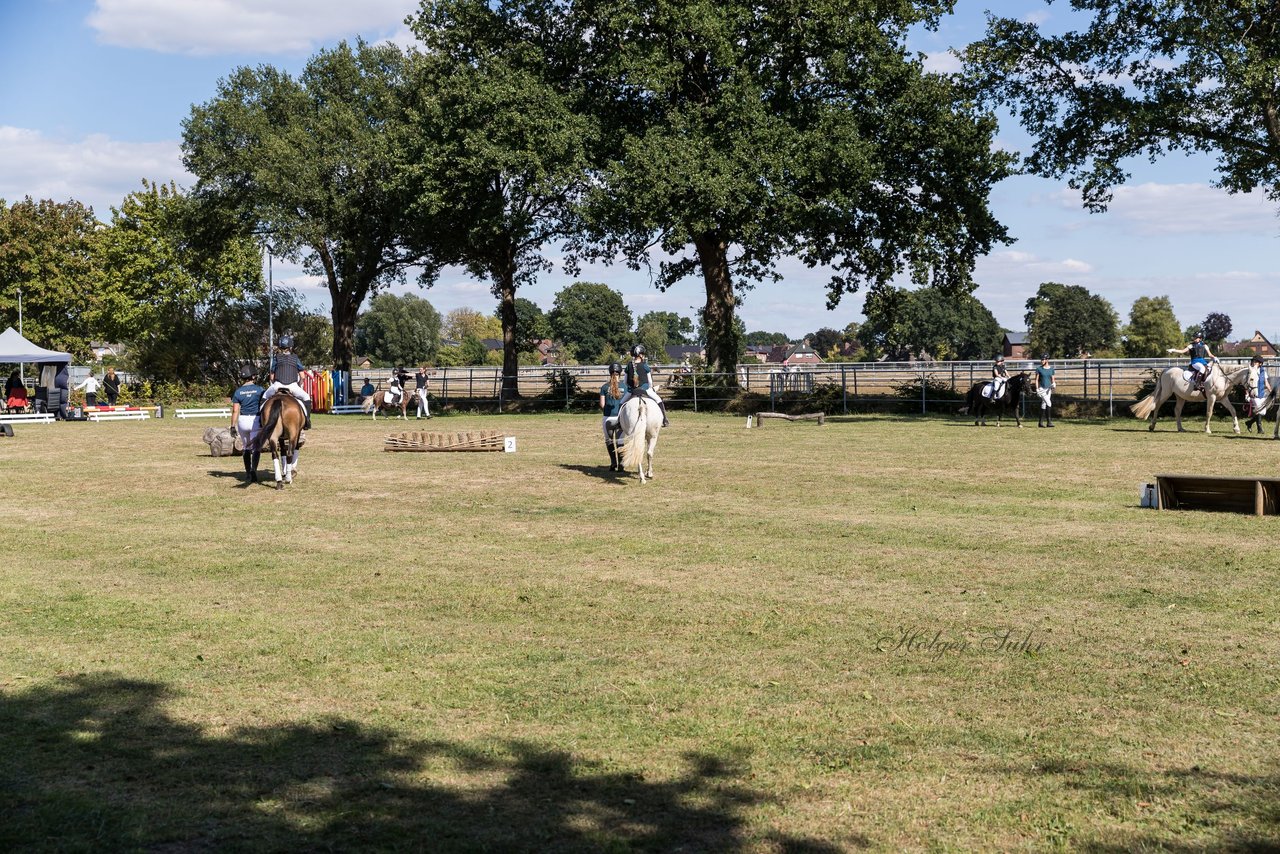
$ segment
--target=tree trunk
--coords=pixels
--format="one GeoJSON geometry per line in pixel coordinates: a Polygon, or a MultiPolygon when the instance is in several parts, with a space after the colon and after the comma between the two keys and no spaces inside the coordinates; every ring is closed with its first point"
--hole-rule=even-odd
{"type": "Polygon", "coordinates": [[[740,344],[734,322],[736,299],[728,264],[728,244],[715,233],[704,233],[696,236],[694,240],[704,278],[706,297],[703,321],[707,339],[706,348],[708,366],[715,372],[727,374],[729,386],[737,386],[736,367],[740,344]]]}
{"type": "Polygon", "coordinates": [[[337,370],[350,371],[354,355],[354,336],[356,320],[361,300],[356,300],[350,295],[331,285],[330,291],[332,299],[331,317],[333,324],[333,356],[334,366],[337,370]]]}
{"type": "Polygon", "coordinates": [[[516,400],[519,396],[519,366],[516,333],[517,316],[515,306],[515,293],[516,289],[514,269],[507,269],[497,283],[500,296],[500,317],[502,325],[503,337],[502,401],[516,400]]]}

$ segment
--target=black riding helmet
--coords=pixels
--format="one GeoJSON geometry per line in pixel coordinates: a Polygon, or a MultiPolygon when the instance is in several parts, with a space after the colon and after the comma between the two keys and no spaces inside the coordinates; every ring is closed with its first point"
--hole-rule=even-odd
{"type": "Polygon", "coordinates": [[[1265,362],[1264,358],[1260,355],[1255,354],[1251,360],[1252,363],[1261,364],[1265,362]]]}
{"type": "Polygon", "coordinates": [[[294,340],[292,336],[287,334],[282,336],[278,339],[278,344],[279,348],[289,350],[294,346],[294,340]]]}
{"type": "Polygon", "coordinates": [[[254,378],[256,372],[253,366],[248,364],[245,364],[240,368],[239,375],[241,379],[248,380],[254,378]]]}
{"type": "Polygon", "coordinates": [[[609,365],[609,375],[619,375],[623,373],[623,368],[621,364],[617,362],[614,362],[609,365]]]}
{"type": "Polygon", "coordinates": [[[632,347],[630,352],[632,357],[636,357],[641,356],[646,354],[646,350],[642,344],[637,344],[632,347]]]}

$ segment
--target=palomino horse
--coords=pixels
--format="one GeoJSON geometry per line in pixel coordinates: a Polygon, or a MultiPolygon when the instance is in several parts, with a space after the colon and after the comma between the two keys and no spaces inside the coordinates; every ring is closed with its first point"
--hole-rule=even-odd
{"type": "Polygon", "coordinates": [[[407,420],[407,409],[412,395],[408,392],[403,390],[398,402],[391,402],[390,397],[387,390],[379,390],[364,401],[362,405],[364,413],[371,413],[375,421],[380,409],[399,409],[401,418],[407,420]]]}
{"type": "Polygon", "coordinates": [[[1175,416],[1178,431],[1184,432],[1181,415],[1186,401],[1206,402],[1206,418],[1205,433],[1211,433],[1211,420],[1215,403],[1221,403],[1232,416],[1234,433],[1240,434],[1240,426],[1234,407],[1227,398],[1232,387],[1247,382],[1249,367],[1244,366],[1227,374],[1218,361],[1213,361],[1210,366],[1203,393],[1194,391],[1190,381],[1184,377],[1185,370],[1181,367],[1170,367],[1161,374],[1152,393],[1129,407],[1132,413],[1137,418],[1149,420],[1149,430],[1154,431],[1159,410],[1165,401],[1176,394],[1175,416]]]}
{"type": "Polygon", "coordinates": [[[288,393],[280,393],[265,401],[260,414],[262,424],[258,437],[258,449],[269,448],[272,456],[276,488],[281,489],[285,483],[292,483],[293,476],[297,469],[297,452],[305,416],[302,404],[288,393]]]}
{"type": "Polygon", "coordinates": [[[617,441],[624,471],[635,469],[639,474],[642,483],[653,477],[653,456],[662,423],[662,415],[657,403],[642,393],[630,398],[622,407],[619,417],[619,428],[620,436],[617,441]]]}
{"type": "Polygon", "coordinates": [[[997,426],[1001,426],[1001,421],[1006,405],[1012,405],[1018,427],[1022,427],[1021,412],[1030,379],[1030,372],[1024,371],[1009,378],[1004,385],[1002,392],[998,397],[988,398],[983,396],[982,391],[991,381],[985,381],[974,384],[966,396],[966,406],[957,411],[962,414],[968,412],[975,416],[975,426],[986,426],[986,409],[995,407],[997,416],[997,426]]]}

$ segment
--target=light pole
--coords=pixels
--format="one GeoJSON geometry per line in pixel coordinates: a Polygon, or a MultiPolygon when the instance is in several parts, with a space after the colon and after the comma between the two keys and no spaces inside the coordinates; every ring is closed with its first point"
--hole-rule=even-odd
{"type": "MultiPolygon", "coordinates": [[[[18,299],[19,329],[18,329],[20,336],[23,334],[23,315],[22,292],[20,286],[17,290],[18,299]]],[[[19,376],[22,383],[25,387],[25,367],[24,363],[20,362],[19,376]]]]}

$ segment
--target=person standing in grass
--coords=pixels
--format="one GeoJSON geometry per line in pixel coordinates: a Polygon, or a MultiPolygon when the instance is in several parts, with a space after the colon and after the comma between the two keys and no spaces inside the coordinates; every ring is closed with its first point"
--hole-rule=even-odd
{"type": "Polygon", "coordinates": [[[1262,420],[1267,411],[1266,400],[1271,388],[1265,362],[1261,355],[1254,355],[1251,360],[1249,371],[1247,388],[1249,417],[1246,421],[1246,429],[1251,431],[1253,424],[1257,426],[1259,434],[1263,431],[1262,420]]]}
{"type": "Polygon", "coordinates": [[[623,369],[620,363],[615,362],[609,365],[609,381],[600,388],[600,406],[602,413],[602,427],[606,448],[610,458],[610,471],[621,471],[622,467],[615,443],[616,439],[617,419],[623,398],[629,390],[627,384],[622,377],[623,369]]]}
{"type": "Polygon", "coordinates": [[[83,382],[74,387],[78,390],[84,390],[85,394],[85,405],[89,407],[95,407],[97,404],[97,392],[99,385],[99,380],[90,373],[83,382]]]}
{"type": "Polygon", "coordinates": [[[1055,369],[1049,365],[1050,359],[1049,354],[1045,353],[1041,358],[1041,365],[1034,369],[1038,379],[1037,393],[1041,400],[1040,421],[1038,427],[1054,427],[1051,414],[1052,399],[1052,391],[1056,386],[1055,369]]]}
{"type": "Polygon", "coordinates": [[[119,395],[120,381],[113,367],[108,367],[102,381],[102,386],[107,398],[107,402],[109,406],[115,406],[119,395]]]}
{"type": "Polygon", "coordinates": [[[429,411],[428,394],[428,384],[430,376],[430,369],[428,365],[424,364],[417,369],[414,376],[415,386],[415,396],[417,400],[417,414],[416,418],[420,419],[425,416],[428,420],[432,417],[429,411]]]}
{"type": "Polygon", "coordinates": [[[256,482],[260,452],[257,448],[257,437],[260,424],[259,416],[265,389],[254,381],[255,373],[253,366],[246,364],[240,368],[240,377],[244,381],[232,396],[232,431],[239,434],[243,451],[243,461],[249,481],[256,482]]]}

